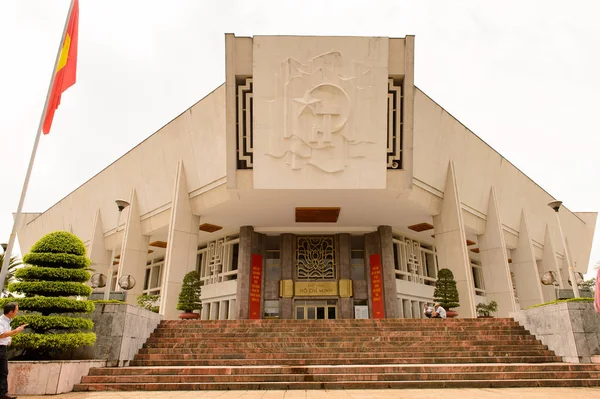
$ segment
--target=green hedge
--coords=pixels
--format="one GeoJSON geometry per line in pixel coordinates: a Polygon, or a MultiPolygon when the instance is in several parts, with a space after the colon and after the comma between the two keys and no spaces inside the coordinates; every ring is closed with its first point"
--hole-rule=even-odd
{"type": "Polygon", "coordinates": [[[96,339],[95,333],[89,332],[80,332],[76,333],[52,334],[39,334],[35,333],[19,334],[12,337],[12,343],[11,348],[20,349],[33,349],[40,352],[62,352],[74,349],[81,346],[94,346],[96,339]]]}
{"type": "Polygon", "coordinates": [[[38,311],[45,314],[60,313],[90,313],[95,309],[93,301],[63,298],[43,297],[32,297],[30,298],[5,298],[0,300],[0,306],[4,306],[5,303],[10,302],[18,302],[20,310],[38,311]]]}
{"type": "Polygon", "coordinates": [[[82,255],[65,254],[57,253],[29,253],[23,257],[23,262],[31,265],[49,267],[60,267],[72,269],[84,269],[89,267],[91,263],[90,259],[82,255]]]}
{"type": "Polygon", "coordinates": [[[9,284],[8,288],[10,292],[21,293],[28,296],[41,295],[53,297],[62,296],[89,296],[92,292],[92,288],[80,283],[56,281],[36,281],[34,282],[18,282],[9,284]]]}
{"type": "Polygon", "coordinates": [[[55,268],[48,268],[42,267],[31,266],[18,269],[15,273],[15,277],[22,281],[52,280],[57,281],[86,282],[90,279],[91,275],[87,270],[79,269],[55,268]]]}
{"type": "Polygon", "coordinates": [[[31,328],[35,330],[44,331],[54,329],[92,330],[94,325],[91,319],[62,316],[44,316],[37,314],[32,315],[15,316],[11,321],[12,328],[15,328],[23,324],[29,324],[28,328],[31,328]]]}
{"type": "Polygon", "coordinates": [[[30,250],[31,253],[64,253],[83,256],[86,254],[86,249],[84,244],[81,240],[71,233],[64,231],[55,231],[57,232],[50,233],[44,236],[33,245],[30,250]]]}
{"type": "Polygon", "coordinates": [[[526,308],[524,309],[529,309],[548,305],[557,304],[565,302],[593,302],[595,298],[591,298],[586,297],[582,298],[574,298],[558,300],[553,301],[535,305],[526,308]]]}

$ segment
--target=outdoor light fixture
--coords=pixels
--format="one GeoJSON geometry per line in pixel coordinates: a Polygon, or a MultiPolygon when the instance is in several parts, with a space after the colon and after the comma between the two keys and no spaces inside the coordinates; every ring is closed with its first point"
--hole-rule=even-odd
{"type": "Polygon", "coordinates": [[[101,273],[96,273],[90,277],[90,282],[93,288],[102,288],[106,286],[107,279],[105,275],[101,273]]]}
{"type": "MultiPolygon", "coordinates": [[[[582,273],[580,272],[576,272],[575,275],[575,279],[577,287],[581,286],[582,285],[584,281],[584,277],[582,273]]],[[[573,286],[571,278],[569,278],[568,281],[569,285],[573,286]]]]}
{"type": "MultiPolygon", "coordinates": [[[[106,288],[104,294],[104,300],[109,300],[110,292],[112,288],[113,272],[113,267],[115,259],[116,245],[115,243],[111,255],[111,259],[107,275],[107,284],[105,284],[106,288]]],[[[117,234],[121,216],[123,210],[130,205],[128,201],[122,200],[116,200],[115,202],[117,206],[118,210],[118,216],[115,231],[115,235],[117,234]]]]}
{"type": "Polygon", "coordinates": [[[546,271],[542,276],[540,280],[540,282],[544,285],[551,285],[558,286],[558,280],[557,280],[555,272],[551,271],[546,271]]]}
{"type": "Polygon", "coordinates": [[[118,281],[118,285],[124,290],[129,290],[135,287],[136,283],[136,281],[134,277],[130,275],[125,275],[121,277],[120,277],[118,281]]]}
{"type": "MultiPolygon", "coordinates": [[[[569,281],[577,281],[573,267],[567,247],[565,238],[563,232],[559,215],[559,211],[563,201],[556,200],[549,203],[548,202],[548,206],[555,211],[556,216],[563,246],[565,255],[567,262],[569,274],[569,281]]],[[[575,298],[579,298],[580,296],[578,287],[578,283],[572,284],[573,292],[575,298]]]]}

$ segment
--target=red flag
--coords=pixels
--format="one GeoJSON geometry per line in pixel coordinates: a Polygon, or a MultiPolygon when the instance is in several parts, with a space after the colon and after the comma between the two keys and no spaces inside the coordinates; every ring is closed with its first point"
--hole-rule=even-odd
{"type": "Polygon", "coordinates": [[[60,56],[54,78],[43,126],[43,134],[49,134],[55,111],[58,107],[60,103],[62,93],[76,82],[77,49],[78,45],[78,29],[79,11],[78,0],[74,0],[71,10],[60,56]]]}

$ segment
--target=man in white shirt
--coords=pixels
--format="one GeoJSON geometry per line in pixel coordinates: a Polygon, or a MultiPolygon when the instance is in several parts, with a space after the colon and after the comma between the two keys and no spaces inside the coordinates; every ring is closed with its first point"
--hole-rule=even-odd
{"type": "Polygon", "coordinates": [[[11,319],[17,315],[18,311],[18,304],[15,302],[11,302],[4,305],[4,314],[0,318],[0,399],[16,399],[16,397],[8,395],[8,384],[7,380],[8,374],[8,369],[7,348],[11,343],[11,337],[22,332],[27,325],[27,324],[22,325],[12,331],[10,325],[11,319]]]}
{"type": "Polygon", "coordinates": [[[442,307],[441,307],[439,303],[435,303],[434,307],[435,309],[431,317],[434,318],[440,318],[445,319],[446,317],[446,310],[442,307]]]}
{"type": "Polygon", "coordinates": [[[432,317],[433,309],[432,307],[427,304],[429,303],[425,303],[423,313],[425,317],[430,318],[432,317]]]}

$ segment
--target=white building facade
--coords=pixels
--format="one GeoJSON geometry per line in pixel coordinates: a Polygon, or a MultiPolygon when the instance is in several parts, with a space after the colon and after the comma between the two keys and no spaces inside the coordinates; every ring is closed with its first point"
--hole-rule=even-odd
{"type": "MultiPolygon", "coordinates": [[[[275,36],[236,37],[228,34],[226,38],[226,82],[44,213],[28,214],[17,235],[24,253],[44,234],[57,230],[69,230],[84,240],[96,271],[108,275],[112,268],[116,278],[131,275],[137,283],[126,295],[132,304],[140,294],[160,294],[160,313],[167,318],[177,318],[176,304],[184,274],[197,269],[202,279],[202,319],[286,318],[317,319],[366,317],[420,318],[423,302],[431,302],[438,269],[452,269],[460,295],[459,317],[476,317],[476,303],[495,300],[499,305],[498,317],[516,310],[555,299],[554,287],[540,285],[540,276],[552,270],[560,288],[569,288],[569,271],[555,214],[548,206],[551,196],[414,86],[414,37],[297,37],[275,36]],[[130,202],[117,225],[116,198],[130,202]]],[[[573,212],[563,207],[559,214],[575,269],[583,273],[587,269],[597,213],[573,212]]]]}

